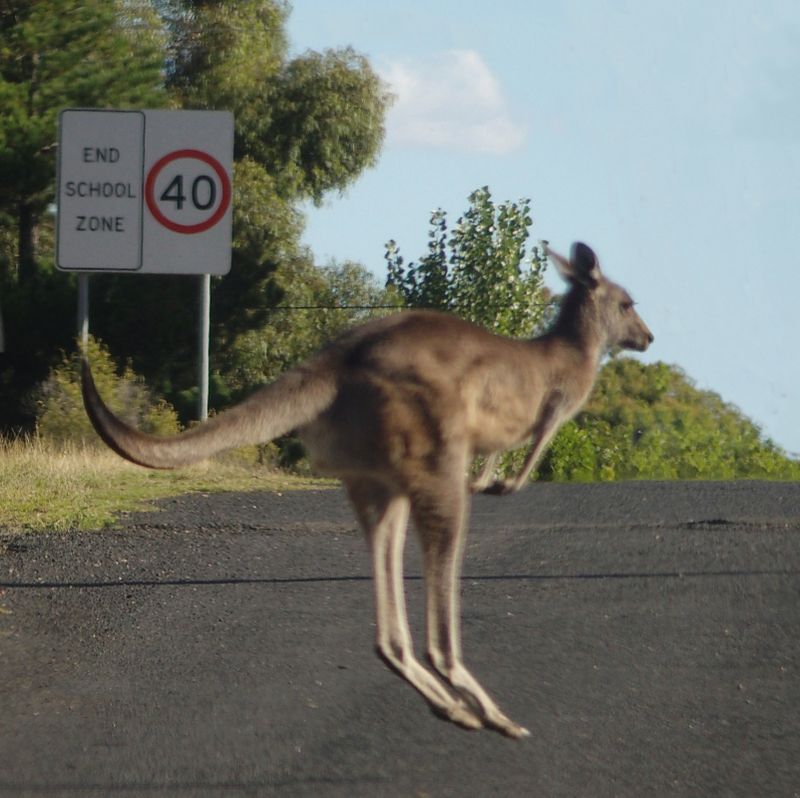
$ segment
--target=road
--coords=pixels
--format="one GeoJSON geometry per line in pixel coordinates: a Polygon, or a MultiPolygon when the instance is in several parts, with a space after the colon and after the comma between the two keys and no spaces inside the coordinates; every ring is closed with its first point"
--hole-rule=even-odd
{"type": "MultiPolygon", "coordinates": [[[[113,531],[0,537],[0,796],[405,796],[637,796],[800,796],[800,483],[626,483],[606,485],[534,485],[514,497],[478,497],[473,507],[463,586],[465,660],[509,715],[530,729],[532,737],[516,743],[489,731],[468,732],[435,718],[416,693],[381,664],[373,652],[372,598],[367,552],[341,491],[193,496],[164,502],[160,512],[128,516],[113,531]]],[[[422,641],[422,586],[417,548],[411,543],[407,560],[409,607],[419,646],[422,641]]]]}

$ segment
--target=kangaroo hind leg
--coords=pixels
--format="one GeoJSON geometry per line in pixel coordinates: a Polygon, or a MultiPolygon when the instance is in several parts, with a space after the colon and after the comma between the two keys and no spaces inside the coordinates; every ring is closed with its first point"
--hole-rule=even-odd
{"type": "Polygon", "coordinates": [[[377,481],[360,479],[345,481],[347,491],[369,543],[373,562],[375,605],[377,620],[377,653],[392,669],[420,692],[436,714],[469,729],[481,728],[482,723],[459,698],[452,693],[429,671],[416,658],[407,618],[403,579],[403,554],[410,504],[408,497],[394,492],[377,481]]]}
{"type": "Polygon", "coordinates": [[[436,670],[465,701],[486,727],[494,729],[512,738],[528,736],[529,732],[508,718],[464,665],[462,659],[460,621],[460,580],[466,531],[467,497],[464,484],[451,480],[447,487],[433,484],[427,486],[422,494],[414,497],[413,512],[425,562],[427,628],[429,660],[436,670]]]}

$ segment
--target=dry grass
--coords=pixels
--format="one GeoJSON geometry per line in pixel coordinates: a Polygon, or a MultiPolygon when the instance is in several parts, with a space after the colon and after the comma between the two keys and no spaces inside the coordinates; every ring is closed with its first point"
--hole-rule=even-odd
{"type": "Polygon", "coordinates": [[[155,499],[195,492],[282,490],[329,485],[329,482],[295,477],[248,463],[244,458],[230,457],[175,471],[151,471],[129,464],[107,449],[51,444],[39,438],[0,441],[0,528],[15,530],[53,530],[60,531],[97,529],[111,524],[121,512],[148,509],[155,499]]]}

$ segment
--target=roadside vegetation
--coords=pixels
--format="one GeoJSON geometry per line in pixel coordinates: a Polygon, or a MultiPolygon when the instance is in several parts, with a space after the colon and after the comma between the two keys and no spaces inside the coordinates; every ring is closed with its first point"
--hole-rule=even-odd
{"type": "MultiPolygon", "coordinates": [[[[35,393],[37,425],[34,435],[0,439],[0,529],[23,531],[52,530],[56,531],[101,529],[113,523],[121,514],[138,510],[151,510],[156,499],[194,492],[273,490],[277,491],[331,485],[326,481],[278,467],[282,453],[278,446],[248,447],[188,468],[172,471],[153,471],[129,464],[109,449],[97,438],[84,411],[80,389],[80,357],[76,354],[65,356],[35,393]]],[[[176,411],[164,399],[155,399],[143,380],[127,364],[118,372],[107,348],[90,338],[88,349],[97,386],[111,408],[129,423],[153,434],[176,434],[181,428],[176,411]]]]}
{"type": "Polygon", "coordinates": [[[106,448],[52,442],[37,436],[29,439],[0,440],[0,531],[68,531],[101,529],[110,525],[123,514],[134,511],[153,510],[155,501],[162,498],[196,492],[248,491],[261,490],[283,491],[302,488],[330,486],[330,482],[295,475],[258,464],[254,452],[240,452],[178,471],[152,471],[131,465],[106,448]]]}
{"type": "Polygon", "coordinates": [[[800,463],[763,435],[762,431],[735,406],[726,402],[715,392],[699,389],[679,367],[662,363],[644,364],[632,357],[615,357],[602,368],[590,400],[580,414],[561,429],[541,463],[538,478],[556,481],[604,481],[634,479],[695,479],[718,480],[747,479],[800,480],[800,463]]]}

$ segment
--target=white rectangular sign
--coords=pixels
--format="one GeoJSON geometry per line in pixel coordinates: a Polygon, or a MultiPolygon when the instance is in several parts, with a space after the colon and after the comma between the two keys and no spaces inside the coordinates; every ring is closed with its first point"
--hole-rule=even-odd
{"type": "Polygon", "coordinates": [[[227,112],[191,111],[112,111],[75,109],[60,112],[58,192],[57,265],[62,270],[89,271],[137,271],[141,273],[224,274],[230,270],[232,207],[233,117],[227,112]]]}
{"type": "Polygon", "coordinates": [[[59,137],[58,215],[57,234],[57,263],[60,268],[70,270],[96,270],[133,271],[142,267],[142,197],[145,117],[142,112],[110,111],[78,112],[65,111],[61,114],[59,137]]]}

